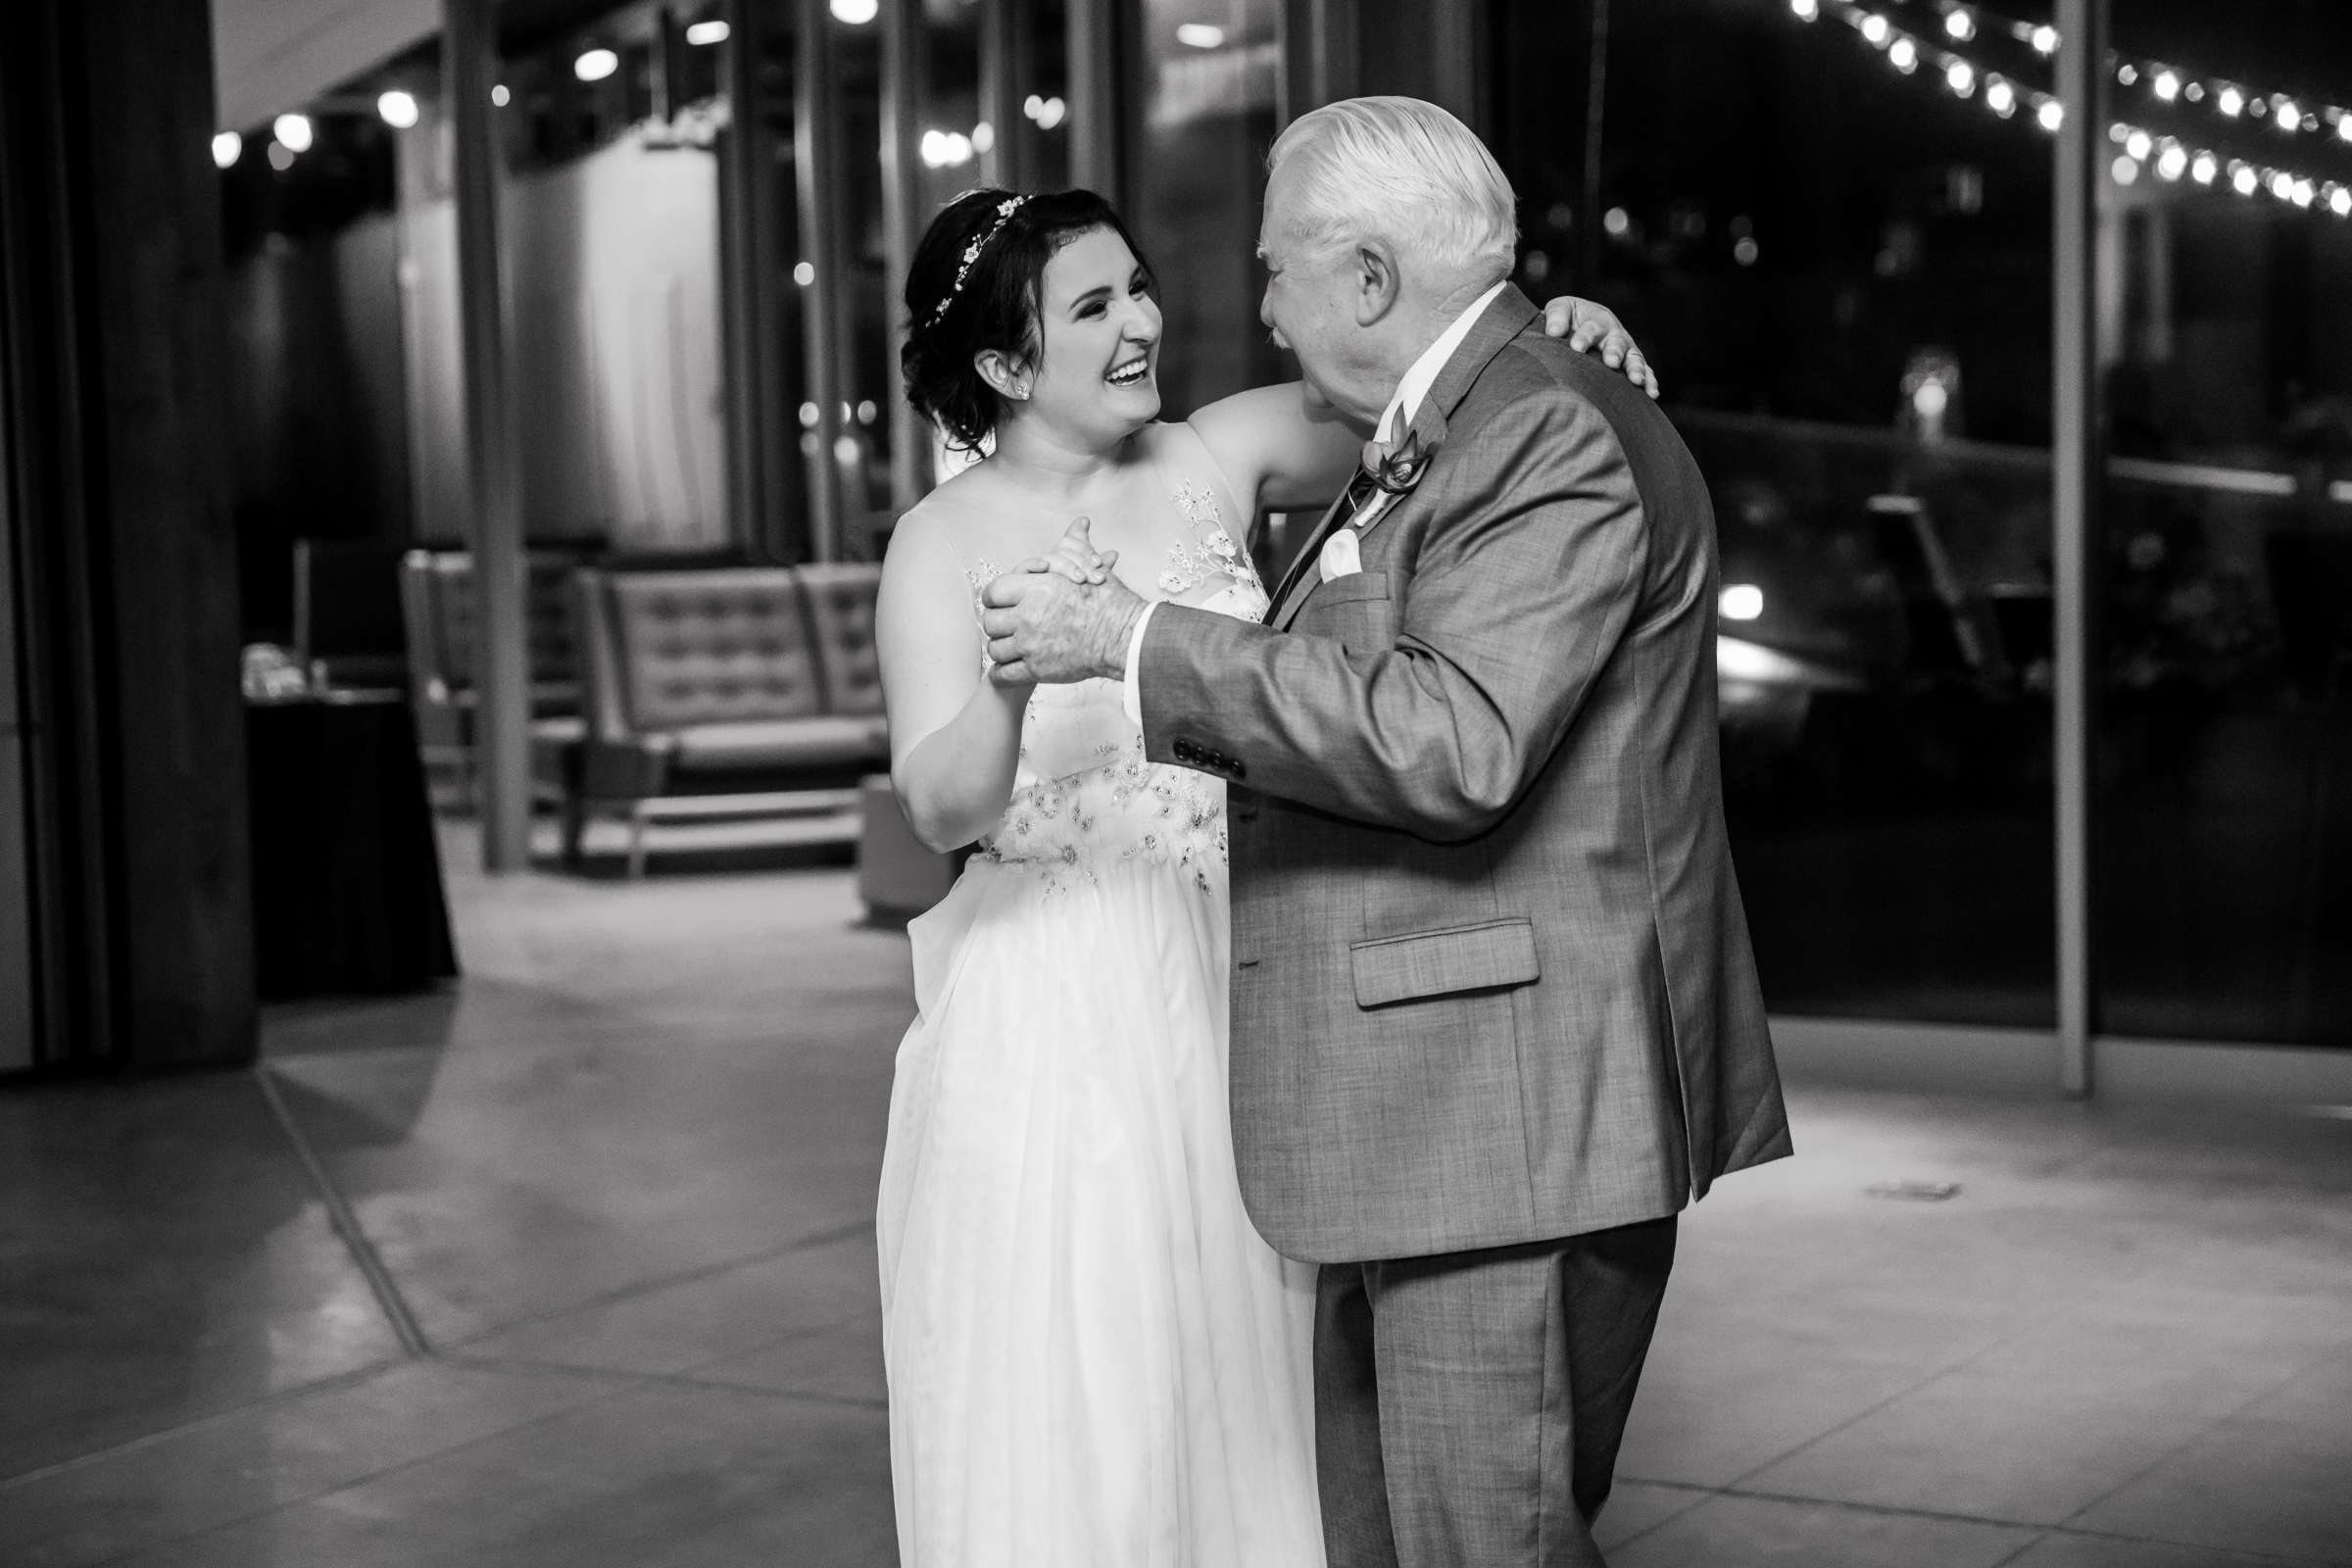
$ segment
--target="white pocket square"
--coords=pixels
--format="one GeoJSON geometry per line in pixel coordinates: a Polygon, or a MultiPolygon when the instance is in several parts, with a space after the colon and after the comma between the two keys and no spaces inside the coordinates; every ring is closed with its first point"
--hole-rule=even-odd
{"type": "Polygon", "coordinates": [[[1318,564],[1321,579],[1326,582],[1357,573],[1361,570],[1360,546],[1357,535],[1351,528],[1342,527],[1329,536],[1321,547],[1318,564]]]}

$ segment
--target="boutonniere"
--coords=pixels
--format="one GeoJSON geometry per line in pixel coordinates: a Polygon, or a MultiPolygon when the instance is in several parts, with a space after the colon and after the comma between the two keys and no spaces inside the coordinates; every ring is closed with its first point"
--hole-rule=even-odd
{"type": "Polygon", "coordinates": [[[1387,442],[1376,439],[1365,442],[1360,459],[1363,469],[1372,477],[1377,488],[1387,496],[1399,497],[1411,491],[1419,483],[1445,435],[1444,419],[1426,407],[1398,441],[1387,442]]]}

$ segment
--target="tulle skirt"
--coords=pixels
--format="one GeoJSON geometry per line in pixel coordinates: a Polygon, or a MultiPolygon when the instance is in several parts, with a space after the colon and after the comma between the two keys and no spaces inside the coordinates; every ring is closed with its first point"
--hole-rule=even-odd
{"type": "Polygon", "coordinates": [[[1136,860],[1059,882],[1034,867],[974,860],[946,901],[911,927],[919,1013],[898,1054],[878,1211],[894,1489],[905,1568],[1316,1568],[1324,1561],[1314,1481],[1311,1381],[1313,1268],[1278,1257],[1244,1214],[1235,1173],[1226,1095],[1228,906],[1220,867],[1202,887],[1194,868],[1136,860]]]}

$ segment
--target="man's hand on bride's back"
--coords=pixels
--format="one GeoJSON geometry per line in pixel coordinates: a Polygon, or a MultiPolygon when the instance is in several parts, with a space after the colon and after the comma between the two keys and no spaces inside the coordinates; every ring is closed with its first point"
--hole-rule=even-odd
{"type": "Polygon", "coordinates": [[[1655,401],[1661,394],[1656,374],[1616,316],[1604,306],[1573,296],[1560,296],[1547,301],[1543,312],[1546,335],[1566,339],[1577,352],[1598,352],[1606,365],[1621,371],[1655,401]]]}

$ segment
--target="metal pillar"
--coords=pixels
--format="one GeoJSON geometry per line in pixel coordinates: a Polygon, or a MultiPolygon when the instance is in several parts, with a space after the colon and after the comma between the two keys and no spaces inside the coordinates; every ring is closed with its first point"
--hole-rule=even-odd
{"type": "Polygon", "coordinates": [[[2091,808],[2094,685],[2091,662],[2099,488],[2101,482],[2096,299],[2099,158],[2105,142],[2101,102],[2107,0],[2058,0],[2056,23],[2063,42],[2055,63],[2055,85],[2065,118],[2056,138],[2053,288],[2054,411],[2052,553],[2054,568],[2058,1080],[2065,1093],[2085,1098],[2092,1093],[2093,986],[2090,940],[2091,808]]]}
{"type": "Polygon", "coordinates": [[[821,563],[840,559],[844,534],[844,497],[836,447],[843,433],[840,365],[849,336],[843,329],[847,255],[835,83],[831,74],[830,23],[827,0],[797,0],[794,158],[804,259],[814,272],[802,289],[807,396],[815,409],[815,453],[808,466],[808,542],[810,556],[821,563]]]}
{"type": "Polygon", "coordinates": [[[728,0],[723,11],[730,29],[722,68],[731,116],[722,146],[721,248],[723,347],[727,384],[731,535],[735,543],[759,560],[787,559],[789,515],[801,506],[797,413],[789,395],[782,277],[790,263],[779,262],[780,221],[777,148],[760,91],[761,63],[769,53],[763,22],[770,9],[757,0],[728,0]]]}
{"type": "Polygon", "coordinates": [[[1118,119],[1119,38],[1113,5],[1104,0],[1071,0],[1066,12],[1066,29],[1070,175],[1074,186],[1095,191],[1116,204],[1124,205],[1121,153],[1124,129],[1118,119]]]}
{"type": "Polygon", "coordinates": [[[494,0],[443,0],[443,58],[455,185],[469,512],[476,599],[476,771],[484,869],[496,873],[528,868],[530,807],[528,689],[519,481],[511,416],[499,231],[500,158],[491,99],[497,54],[494,0]]]}
{"type": "Polygon", "coordinates": [[[881,163],[888,287],[885,308],[892,325],[888,398],[892,458],[892,506],[902,513],[919,502],[928,487],[930,429],[905,398],[897,369],[906,328],[900,295],[924,220],[920,207],[918,110],[925,74],[921,0],[884,0],[881,17],[882,40],[881,163]]]}

